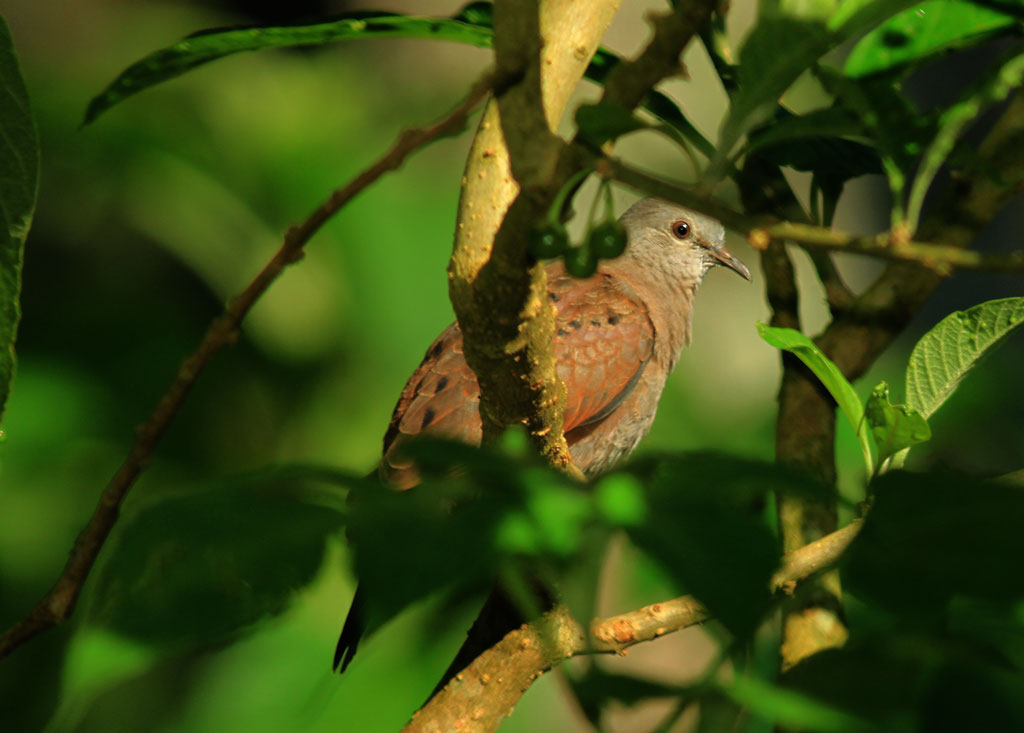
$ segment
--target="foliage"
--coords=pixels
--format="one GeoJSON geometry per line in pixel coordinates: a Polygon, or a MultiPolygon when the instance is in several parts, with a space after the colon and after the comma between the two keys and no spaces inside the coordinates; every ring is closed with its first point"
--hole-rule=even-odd
{"type": "MultiPolygon", "coordinates": [[[[395,384],[366,382],[416,355],[378,342],[382,332],[403,343],[436,323],[381,290],[413,288],[444,263],[426,259],[410,236],[447,220],[457,189],[455,176],[447,199],[413,200],[396,223],[393,202],[378,200],[359,245],[333,251],[332,282],[352,289],[343,336],[306,361],[253,331],[243,337],[243,352],[198,398],[202,407],[166,449],[173,460],[152,470],[150,494],[127,506],[88,590],[79,629],[50,643],[48,660],[25,677],[35,690],[56,688],[64,646],[71,656],[54,727],[85,730],[178,709],[181,696],[222,698],[224,720],[243,727],[230,706],[239,696],[203,690],[203,680],[226,679],[243,667],[281,668],[257,644],[288,628],[304,654],[288,664],[325,668],[347,590],[335,587],[344,556],[366,592],[370,640],[346,677],[331,680],[355,729],[393,729],[422,701],[463,629],[449,630],[497,582],[531,611],[530,582],[568,588],[567,605],[583,621],[598,607],[597,567],[607,549],[624,542],[649,590],[636,605],[690,593],[708,608],[719,653],[697,679],[673,684],[589,661],[565,673],[586,719],[602,727],[614,709],[658,698],[672,701],[665,730],[686,710],[698,710],[700,730],[932,730],[1009,730],[1024,727],[1024,584],[1005,568],[1024,553],[1024,495],[1014,483],[927,466],[899,471],[909,448],[942,436],[934,415],[973,368],[1024,323],[1024,297],[995,299],[949,314],[917,341],[908,358],[905,404],[893,404],[884,380],[864,399],[832,359],[801,331],[757,325],[763,340],[796,356],[820,380],[855,432],[869,505],[859,534],[839,563],[851,639],[780,673],[776,622],[786,592],[770,590],[780,559],[776,496],[828,503],[833,489],[767,460],[771,436],[734,418],[721,418],[701,450],[654,452],[583,486],[542,464],[512,437],[485,449],[429,439],[408,444],[425,480],[412,492],[383,491],[375,477],[305,464],[308,453],[267,446],[313,442],[318,461],[362,468],[375,457],[377,425],[354,416],[369,403],[386,402],[395,384]],[[719,444],[742,433],[758,447],[753,457],[719,444]],[[265,464],[268,455],[292,465],[238,475],[236,468],[265,464]],[[388,328],[366,319],[367,312],[391,310],[388,328]],[[229,659],[247,660],[219,678],[211,670],[229,659]],[[398,660],[373,676],[382,648],[398,660]],[[353,379],[342,389],[327,376],[336,369],[353,379]],[[411,266],[405,281],[387,282],[401,264],[411,266]],[[385,349],[371,365],[363,351],[385,349]]],[[[684,104],[653,90],[636,112],[607,102],[581,104],[575,114],[579,143],[593,155],[627,133],[637,139],[659,131],[691,161],[693,181],[729,204],[725,178],[744,189],[765,184],[747,161],[812,174],[810,219],[828,224],[848,183],[865,175],[884,174],[891,195],[890,224],[897,241],[917,233],[927,195],[940,193],[944,170],[972,176],[995,165],[971,144],[978,120],[1019,92],[1024,72],[1019,43],[1023,17],[1013,3],[888,0],[761,1],[757,21],[735,54],[724,52],[706,28],[702,38],[730,103],[714,143],[697,129],[684,104]],[[971,50],[993,53],[980,77],[926,110],[909,93],[917,74],[971,50]],[[816,105],[793,104],[797,83],[818,85],[816,105]]],[[[19,435],[38,435],[33,462],[5,453],[5,475],[24,480],[56,463],[71,479],[51,523],[77,528],[82,499],[105,469],[58,453],[113,454],[192,335],[180,329],[180,314],[152,315],[117,291],[116,313],[96,320],[136,317],[128,331],[153,337],[93,358],[115,373],[60,361],[52,371],[88,374],[78,382],[43,382],[50,348],[28,341],[33,368],[19,376],[28,405],[14,414],[19,435]],[[59,405],[70,415],[50,425],[37,405],[59,405]],[[99,407],[116,403],[131,392],[131,408],[99,407]]],[[[129,170],[145,136],[171,138],[180,126],[205,150],[211,120],[179,121],[152,94],[136,105],[155,105],[154,118],[103,116],[128,97],[240,52],[391,38],[443,40],[487,49],[495,43],[489,3],[473,3],[447,18],[364,12],[312,23],[201,30],[130,65],[88,105],[84,120],[117,151],[122,183],[140,197],[129,170]]],[[[22,249],[35,204],[39,142],[9,32],[0,22],[0,169],[0,411],[11,380],[22,249]]],[[[250,255],[221,257],[230,273],[212,276],[197,248],[187,248],[188,217],[162,218],[155,194],[142,209],[150,237],[174,229],[172,276],[135,274],[151,305],[169,293],[213,282],[194,321],[208,316],[250,255]]],[[[581,276],[621,250],[621,232],[610,219],[610,187],[603,183],[582,246],[569,249],[563,219],[589,168],[567,182],[533,244],[533,257],[563,256],[581,276]]],[[[275,189],[249,191],[252,203],[243,204],[201,166],[167,164],[191,189],[200,179],[220,227],[198,228],[210,243],[283,228],[295,213],[272,217],[275,189]]],[[[375,117],[394,110],[392,96],[357,78],[344,80],[363,135],[385,145],[375,117]]],[[[680,401],[660,422],[673,445],[700,420],[680,401]]],[[[300,211],[336,175],[281,184],[300,211]]],[[[408,200],[440,188],[432,162],[420,168],[418,186],[389,194],[408,200]]],[[[592,60],[586,76],[600,85],[621,61],[604,48],[592,60]]],[[[263,176],[262,161],[237,177],[239,186],[295,173],[284,153],[273,176],[263,176]]],[[[990,387],[994,413],[1004,409],[1020,382],[990,387]]],[[[294,698],[309,708],[309,691],[324,680],[296,674],[294,698]]],[[[78,202],[66,215],[76,236],[91,206],[78,202]]],[[[29,712],[40,723],[51,711],[39,693],[29,712]]],[[[0,535],[17,536],[16,513],[8,510],[0,535]]],[[[13,564],[0,567],[5,585],[25,569],[13,564]]],[[[112,261],[130,270],[133,256],[118,250],[112,261]]],[[[955,425],[957,431],[996,431],[995,425],[955,425]]],[[[231,154],[253,166],[253,150],[242,147],[231,154]]],[[[185,729],[227,727],[188,718],[185,729]]],[[[233,124],[225,138],[245,137],[247,125],[233,124]]],[[[311,129],[333,129],[313,109],[311,129]]],[[[98,279],[89,296],[109,290],[109,281],[98,279]]],[[[291,307],[316,291],[299,287],[291,307]]]]}

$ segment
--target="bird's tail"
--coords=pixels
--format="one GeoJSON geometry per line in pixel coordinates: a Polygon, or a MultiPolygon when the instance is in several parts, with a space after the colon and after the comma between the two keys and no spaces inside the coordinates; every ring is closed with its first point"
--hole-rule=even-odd
{"type": "MultiPolygon", "coordinates": [[[[467,667],[480,655],[501,641],[508,633],[517,629],[530,620],[512,599],[508,592],[499,585],[495,585],[472,626],[467,633],[467,638],[430,696],[432,697],[445,687],[450,680],[467,667]]],[[[542,614],[555,606],[555,596],[544,584],[534,579],[530,584],[537,610],[542,614]]]]}
{"type": "Polygon", "coordinates": [[[360,590],[358,586],[345,621],[334,654],[333,667],[339,674],[343,673],[351,662],[356,652],[360,641],[366,630],[366,622],[364,614],[364,604],[360,590]]]}

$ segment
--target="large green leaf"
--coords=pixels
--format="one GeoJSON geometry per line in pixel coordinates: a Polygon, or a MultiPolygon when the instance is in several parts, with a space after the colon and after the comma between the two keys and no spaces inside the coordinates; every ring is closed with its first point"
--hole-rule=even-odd
{"type": "MultiPolygon", "coordinates": [[[[850,641],[841,649],[829,649],[809,657],[783,674],[779,683],[867,722],[863,725],[843,729],[854,731],[1020,731],[1024,725],[1024,679],[1018,670],[1007,664],[1002,654],[1008,643],[1019,642],[1021,626],[1011,613],[1000,619],[1001,643],[980,644],[970,639],[951,639],[950,628],[931,631],[909,618],[905,630],[858,630],[855,618],[850,641]]],[[[814,726],[789,725],[788,730],[817,730],[814,726]]],[[[993,627],[993,620],[973,617],[974,626],[986,620],[993,627]]]]}
{"type": "Polygon", "coordinates": [[[874,500],[862,528],[840,562],[845,586],[858,596],[914,619],[920,614],[921,623],[944,612],[948,602],[954,598],[967,597],[996,602],[1024,600],[1024,575],[1011,571],[1015,559],[1024,556],[1024,533],[1019,532],[1024,520],[1024,493],[1019,487],[948,473],[918,474],[894,470],[874,482],[874,500]]]}
{"type": "Polygon", "coordinates": [[[906,376],[906,391],[908,404],[926,418],[930,417],[949,397],[969,371],[988,353],[1024,322],[1024,296],[984,302],[967,310],[954,312],[945,318],[918,342],[911,353],[906,376]]]}
{"type": "MultiPolygon", "coordinates": [[[[493,40],[490,2],[472,2],[451,18],[398,15],[389,13],[356,13],[328,22],[309,25],[216,29],[196,33],[169,47],[156,51],[128,67],[104,90],[90,102],[85,115],[85,124],[128,97],[156,84],[172,79],[204,64],[240,52],[299,46],[314,46],[350,40],[367,40],[377,38],[406,38],[451,41],[482,47],[491,47],[493,40]]],[[[708,158],[715,152],[713,146],[690,122],[671,99],[657,91],[652,91],[642,105],[644,109],[673,130],[708,158]]],[[[618,55],[599,48],[585,72],[587,79],[601,84],[620,59],[618,55]]]]}
{"type": "Polygon", "coordinates": [[[757,328],[761,338],[774,347],[788,351],[797,356],[818,378],[830,393],[853,428],[861,447],[869,477],[874,470],[869,436],[864,421],[864,409],[860,399],[849,382],[834,363],[807,337],[794,329],[767,326],[758,322],[757,328]]]}
{"type": "Polygon", "coordinates": [[[678,582],[680,591],[694,594],[728,630],[742,639],[752,634],[771,603],[767,585],[778,562],[778,542],[761,514],[765,503],[775,490],[822,498],[822,490],[806,478],[773,465],[721,455],[693,454],[640,462],[632,467],[646,487],[647,509],[642,523],[624,528],[634,543],[661,564],[664,570],[678,582]]]}
{"type": "Polygon", "coordinates": [[[848,76],[857,77],[886,71],[928,58],[943,51],[975,44],[1018,24],[1017,20],[1008,15],[964,2],[950,2],[946,0],[929,0],[898,14],[872,30],[859,41],[845,62],[844,70],[848,76]]]}
{"type": "Polygon", "coordinates": [[[862,135],[862,126],[858,119],[847,110],[839,106],[813,111],[805,115],[793,115],[780,106],[773,120],[751,135],[745,154],[757,151],[761,157],[777,165],[812,173],[812,216],[816,210],[817,198],[813,190],[819,190],[825,195],[826,226],[831,219],[831,214],[846,182],[862,175],[881,173],[883,169],[878,152],[862,142],[844,138],[862,135]]]}
{"type": "Polygon", "coordinates": [[[341,41],[383,38],[409,38],[454,41],[487,48],[492,44],[493,32],[489,27],[470,20],[478,17],[464,11],[452,19],[402,15],[379,12],[355,14],[328,22],[309,25],[215,29],[194,34],[168,47],[154,52],[128,67],[105,89],[89,103],[83,123],[88,124],[103,112],[126,98],[147,88],[181,75],[199,66],[236,53],[286,47],[322,45],[341,41]]]}
{"type": "Polygon", "coordinates": [[[337,534],[345,518],[333,501],[322,501],[323,492],[307,482],[355,483],[358,479],[333,472],[270,472],[241,479],[238,486],[216,488],[156,502],[122,521],[98,576],[90,612],[92,620],[132,637],[176,646],[227,638],[261,619],[284,611],[295,592],[310,582],[322,564],[326,539],[337,534]]]}
{"type": "Polygon", "coordinates": [[[482,449],[464,444],[424,438],[402,445],[405,456],[414,461],[423,478],[414,490],[399,493],[382,487],[375,481],[368,481],[354,492],[348,532],[354,551],[354,564],[367,603],[366,618],[371,631],[412,603],[438,591],[459,597],[489,587],[508,564],[550,567],[576,557],[584,543],[584,529],[596,514],[590,495],[579,484],[548,467],[539,465],[536,456],[521,458],[501,453],[493,446],[482,449]]]}
{"type": "Polygon", "coordinates": [[[20,313],[19,303],[23,250],[36,204],[39,164],[39,145],[26,88],[20,73],[11,35],[4,19],[0,15],[0,420],[3,414],[15,368],[14,344],[20,313]]]}

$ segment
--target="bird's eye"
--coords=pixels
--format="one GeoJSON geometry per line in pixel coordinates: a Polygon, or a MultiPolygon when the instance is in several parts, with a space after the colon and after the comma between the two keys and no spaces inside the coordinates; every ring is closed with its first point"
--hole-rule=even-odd
{"type": "Polygon", "coordinates": [[[675,222],[672,226],[672,234],[679,239],[685,239],[689,237],[691,232],[691,228],[688,222],[681,220],[675,222]]]}

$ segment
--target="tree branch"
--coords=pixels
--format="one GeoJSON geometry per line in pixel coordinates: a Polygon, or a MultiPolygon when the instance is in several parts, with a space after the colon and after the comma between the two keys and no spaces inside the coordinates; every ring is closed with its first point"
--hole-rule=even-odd
{"type": "MultiPolygon", "coordinates": [[[[511,712],[520,697],[534,680],[572,656],[597,653],[622,653],[631,646],[701,623],[711,618],[705,607],[692,596],[684,596],[619,615],[592,621],[589,636],[563,605],[558,607],[537,621],[511,632],[449,682],[443,691],[414,715],[403,731],[409,733],[456,730],[466,733],[481,733],[494,730],[511,712]]],[[[834,565],[860,530],[860,521],[855,522],[786,556],[771,582],[771,589],[792,594],[796,584],[834,565]]]]}
{"type": "Polygon", "coordinates": [[[573,170],[564,142],[553,133],[576,86],[616,10],[620,0],[595,3],[533,2],[498,3],[495,8],[495,50],[498,67],[522,80],[488,104],[469,156],[463,180],[453,254],[448,268],[450,297],[463,334],[466,359],[477,375],[481,390],[480,412],[485,439],[492,439],[512,423],[524,422],[535,448],[551,463],[581,478],[571,461],[562,431],[565,389],[555,373],[553,352],[554,312],[547,301],[545,270],[528,256],[524,234],[573,170]],[[519,196],[520,185],[529,195],[519,196]]]}
{"type": "Polygon", "coordinates": [[[91,518],[76,540],[66,564],[55,585],[40,602],[0,638],[0,659],[35,636],[67,620],[72,613],[83,586],[105,542],[118,518],[122,503],[136,480],[149,463],[158,444],[208,362],[218,351],[237,340],[239,326],[252,307],[287,266],[301,259],[303,247],[329,218],[384,174],[398,168],[409,155],[437,138],[458,132],[465,126],[468,116],[492,88],[495,78],[493,72],[487,72],[473,86],[466,98],[444,118],[433,124],[404,131],[386,154],[344,186],[336,190],[300,224],[289,229],[279,250],[245,289],[229,301],[223,312],[210,325],[196,350],[184,360],[171,384],[148,419],[139,429],[132,449],[104,490],[91,518]]]}

